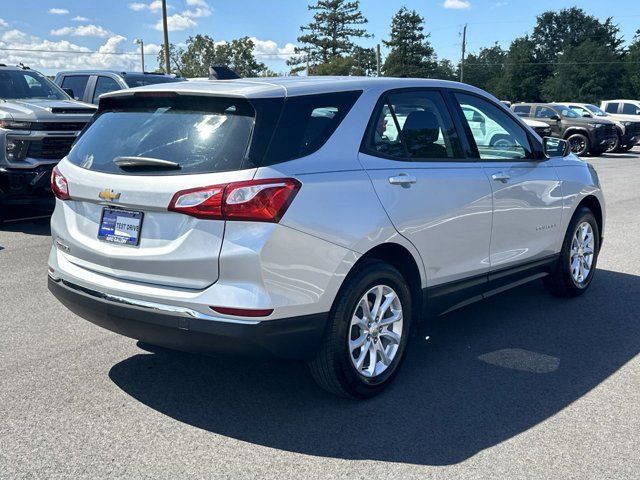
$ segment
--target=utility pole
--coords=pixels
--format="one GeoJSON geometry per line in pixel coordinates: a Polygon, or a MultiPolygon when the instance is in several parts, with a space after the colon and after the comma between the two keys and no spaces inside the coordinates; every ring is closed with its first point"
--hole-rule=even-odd
{"type": "Polygon", "coordinates": [[[170,64],[169,43],[168,36],[167,15],[167,11],[166,0],[162,0],[162,12],[163,22],[164,44],[164,49],[165,71],[167,74],[171,74],[170,64]]]}
{"type": "Polygon", "coordinates": [[[310,76],[310,58],[308,50],[306,53],[306,71],[307,77],[310,76]]]}
{"type": "Polygon", "coordinates": [[[139,45],[140,45],[141,51],[141,61],[142,71],[144,74],[145,69],[144,58],[144,43],[142,39],[135,39],[135,43],[139,45]]]}
{"type": "Polygon", "coordinates": [[[381,57],[380,44],[376,44],[376,73],[377,77],[380,77],[381,73],[381,57]]]}
{"type": "Polygon", "coordinates": [[[462,43],[462,51],[460,69],[460,82],[464,82],[464,63],[465,59],[466,41],[466,36],[467,24],[465,24],[463,28],[462,43]]]}

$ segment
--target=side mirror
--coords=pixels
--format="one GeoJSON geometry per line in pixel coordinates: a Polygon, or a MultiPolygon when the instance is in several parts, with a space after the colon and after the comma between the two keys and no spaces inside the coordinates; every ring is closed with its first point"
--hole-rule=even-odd
{"type": "Polygon", "coordinates": [[[559,115],[555,114],[554,114],[550,116],[549,119],[555,121],[560,121],[561,119],[559,115]]]}
{"type": "Polygon", "coordinates": [[[571,150],[569,142],[565,140],[552,137],[543,137],[543,147],[544,153],[547,158],[562,157],[568,156],[571,150]]]}
{"type": "Polygon", "coordinates": [[[63,88],[63,91],[72,98],[75,99],[76,99],[73,89],[69,88],[63,88]]]}

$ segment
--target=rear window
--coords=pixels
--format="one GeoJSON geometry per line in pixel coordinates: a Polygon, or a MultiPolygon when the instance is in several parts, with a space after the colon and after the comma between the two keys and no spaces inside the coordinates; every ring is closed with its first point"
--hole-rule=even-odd
{"type": "Polygon", "coordinates": [[[100,110],[90,125],[76,142],[68,156],[69,161],[86,169],[108,173],[133,174],[184,174],[217,172],[243,168],[255,123],[256,111],[246,99],[205,97],[181,97],[157,98],[116,97],[102,102],[100,110]],[[165,169],[158,167],[129,167],[125,170],[115,164],[114,160],[120,157],[146,157],[179,163],[180,169],[165,169]]]}
{"type": "Polygon", "coordinates": [[[322,147],[335,131],[361,94],[361,90],[335,93],[288,97],[285,102],[283,110],[263,165],[270,165],[310,155],[322,147]]]}
{"type": "Polygon", "coordinates": [[[132,88],[149,85],[164,83],[171,83],[183,81],[185,80],[182,78],[178,78],[161,75],[149,74],[127,74],[122,77],[127,85],[132,88]]]}
{"type": "Polygon", "coordinates": [[[607,104],[606,105],[606,112],[611,113],[617,113],[618,109],[618,103],[609,103],[607,104]]]}

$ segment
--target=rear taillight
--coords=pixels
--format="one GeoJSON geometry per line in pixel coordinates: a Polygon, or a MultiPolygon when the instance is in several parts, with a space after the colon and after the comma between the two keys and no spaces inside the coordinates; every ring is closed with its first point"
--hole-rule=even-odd
{"type": "Polygon", "coordinates": [[[298,180],[290,178],[283,179],[272,179],[252,180],[185,190],[177,192],[172,199],[168,209],[177,212],[203,219],[236,220],[271,222],[279,222],[302,185],[298,180]]]}
{"type": "Polygon", "coordinates": [[[70,195],[68,183],[66,179],[60,172],[57,166],[53,168],[51,176],[51,189],[54,194],[58,199],[63,200],[68,200],[71,198],[70,195]]]}

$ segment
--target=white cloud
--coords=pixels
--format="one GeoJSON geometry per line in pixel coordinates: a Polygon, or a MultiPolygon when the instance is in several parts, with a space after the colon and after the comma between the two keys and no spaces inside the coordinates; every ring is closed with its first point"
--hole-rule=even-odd
{"type": "Polygon", "coordinates": [[[51,30],[51,35],[58,36],[65,36],[88,37],[104,38],[108,37],[110,33],[102,27],[95,25],[91,24],[89,25],[83,25],[75,27],[69,26],[58,29],[51,30]]]}
{"type": "MultiPolygon", "coordinates": [[[[211,15],[211,8],[205,0],[186,0],[187,7],[190,7],[178,13],[168,16],[167,21],[167,26],[170,31],[179,31],[195,27],[199,24],[195,19],[207,17],[211,15]]],[[[156,30],[162,31],[163,27],[162,20],[160,20],[154,25],[156,30]]]]}
{"type": "Polygon", "coordinates": [[[261,40],[255,37],[250,37],[254,44],[254,48],[253,52],[260,61],[263,61],[267,59],[272,60],[285,60],[294,55],[295,53],[295,45],[291,43],[287,43],[283,47],[279,47],[275,41],[271,40],[261,40]]]}
{"type": "Polygon", "coordinates": [[[154,0],[149,3],[135,2],[129,4],[128,7],[132,10],[137,11],[148,10],[154,12],[162,10],[162,4],[161,0],[154,0]]]}
{"type": "Polygon", "coordinates": [[[466,0],[445,0],[444,4],[444,8],[449,9],[467,9],[471,7],[471,5],[470,1],[466,0]]]}
{"type": "Polygon", "coordinates": [[[71,19],[74,21],[81,22],[89,21],[89,18],[82,16],[77,16],[71,19]]]}
{"type": "Polygon", "coordinates": [[[152,43],[145,43],[144,45],[144,49],[145,55],[150,54],[156,55],[160,52],[161,48],[161,45],[156,44],[152,43]]]}
{"type": "Polygon", "coordinates": [[[8,24],[4,19],[0,18],[0,27],[7,27],[8,25],[8,24]]]}
{"type": "Polygon", "coordinates": [[[65,15],[69,14],[69,10],[68,9],[60,8],[50,8],[49,11],[50,14],[59,15],[65,15]]]}
{"type": "Polygon", "coordinates": [[[21,31],[16,29],[12,29],[3,33],[0,38],[3,42],[18,42],[23,41],[28,38],[28,35],[21,31]]]}

